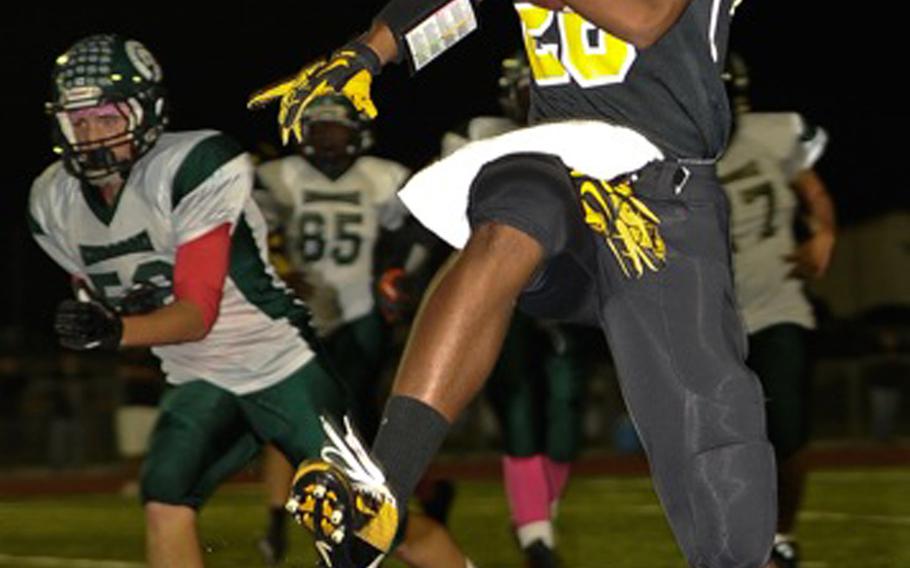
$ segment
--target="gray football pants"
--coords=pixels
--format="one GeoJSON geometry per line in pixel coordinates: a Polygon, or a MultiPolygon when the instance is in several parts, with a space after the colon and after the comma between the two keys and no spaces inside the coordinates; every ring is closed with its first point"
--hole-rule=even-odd
{"type": "Polygon", "coordinates": [[[691,565],[700,568],[759,568],[767,563],[776,523],[776,489],[774,455],[766,436],[763,393],[759,382],[744,364],[746,344],[733,293],[728,234],[728,206],[712,166],[681,166],[671,162],[651,163],[638,173],[633,194],[661,219],[658,229],[667,247],[664,266],[627,277],[604,237],[586,225],[576,186],[560,159],[542,154],[514,154],[487,164],[473,183],[468,214],[474,227],[491,221],[512,226],[537,239],[545,249],[546,262],[521,297],[520,307],[533,316],[599,325],[604,330],[619,374],[622,393],[649,459],[654,485],[678,544],[691,565]]]}

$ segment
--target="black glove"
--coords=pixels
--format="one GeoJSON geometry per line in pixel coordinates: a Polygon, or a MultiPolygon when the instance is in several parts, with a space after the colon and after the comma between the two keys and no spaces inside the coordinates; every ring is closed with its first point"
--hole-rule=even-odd
{"type": "Polygon", "coordinates": [[[375,118],[377,111],[370,94],[371,79],[381,72],[381,63],[376,53],[362,42],[353,41],[334,52],[328,59],[321,59],[304,67],[297,75],[265,88],[253,94],[248,101],[248,108],[260,108],[280,98],[279,124],[283,143],[287,144],[292,132],[301,143],[303,138],[301,122],[304,110],[318,97],[333,93],[340,94],[348,98],[357,110],[370,118],[375,118]]]}
{"type": "Polygon", "coordinates": [[[99,348],[107,350],[116,350],[119,346],[122,339],[123,325],[119,316],[112,310],[100,302],[94,301],[84,302],[68,299],[59,304],[55,317],[54,328],[59,337],[60,344],[67,348],[77,350],[89,350],[99,348]]]}
{"type": "Polygon", "coordinates": [[[148,282],[138,282],[132,286],[123,299],[119,301],[118,306],[117,313],[122,316],[126,316],[141,315],[153,312],[167,303],[167,300],[171,293],[169,289],[162,288],[148,282]]]}

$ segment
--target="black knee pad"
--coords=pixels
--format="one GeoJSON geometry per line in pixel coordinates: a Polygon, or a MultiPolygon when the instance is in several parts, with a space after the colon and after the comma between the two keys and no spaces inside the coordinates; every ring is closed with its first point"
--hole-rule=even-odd
{"type": "Polygon", "coordinates": [[[548,154],[521,153],[504,156],[485,165],[473,182],[470,193],[468,216],[472,228],[491,222],[511,226],[534,238],[544,249],[545,263],[523,294],[519,304],[523,311],[535,317],[592,325],[597,323],[597,298],[595,287],[596,253],[593,234],[584,223],[582,210],[567,168],[559,158],[548,154]]]}

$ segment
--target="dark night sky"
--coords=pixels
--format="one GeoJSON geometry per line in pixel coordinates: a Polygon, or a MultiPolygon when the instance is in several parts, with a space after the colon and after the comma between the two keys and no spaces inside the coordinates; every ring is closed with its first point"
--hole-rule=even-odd
{"type": "MultiPolygon", "coordinates": [[[[35,329],[47,329],[51,310],[65,290],[64,278],[27,237],[23,214],[30,181],[52,160],[43,108],[53,58],[80,37],[96,32],[116,32],[142,40],[161,61],[172,99],[172,129],[215,128],[226,131],[253,149],[258,141],[277,142],[273,111],[248,113],[243,106],[248,92],[285,74],[364,29],[383,1],[323,2],[315,13],[304,14],[308,0],[283,7],[262,3],[263,9],[233,8],[224,14],[139,3],[122,3],[102,10],[99,3],[69,3],[50,12],[47,4],[18,5],[8,10],[0,27],[4,73],[2,114],[4,129],[0,232],[7,273],[0,288],[0,325],[25,322],[35,329]]],[[[899,66],[889,66],[884,59],[908,51],[897,46],[897,23],[876,26],[874,39],[845,13],[822,13],[822,0],[747,0],[740,8],[733,30],[733,46],[747,57],[752,69],[755,106],[761,110],[796,110],[828,130],[833,141],[819,168],[835,197],[843,220],[852,222],[888,209],[910,206],[900,169],[907,112],[899,66]]],[[[517,47],[517,25],[507,0],[489,0],[481,7],[482,31],[410,81],[400,68],[386,68],[373,92],[381,114],[377,122],[378,153],[417,167],[436,153],[439,137],[446,128],[475,114],[496,112],[496,78],[501,58],[517,47]]]]}

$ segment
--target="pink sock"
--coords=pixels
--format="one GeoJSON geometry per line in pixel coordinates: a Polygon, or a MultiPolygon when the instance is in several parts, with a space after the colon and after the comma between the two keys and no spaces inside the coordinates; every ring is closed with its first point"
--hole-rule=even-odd
{"type": "Polygon", "coordinates": [[[549,495],[550,502],[556,502],[561,499],[570,475],[571,463],[567,462],[557,462],[552,460],[546,456],[544,467],[548,479],[549,495]]]}
{"type": "Polygon", "coordinates": [[[549,519],[550,514],[548,481],[545,469],[545,458],[539,454],[528,458],[512,457],[507,456],[502,459],[505,490],[508,499],[513,522],[517,528],[530,523],[549,519]]]}

